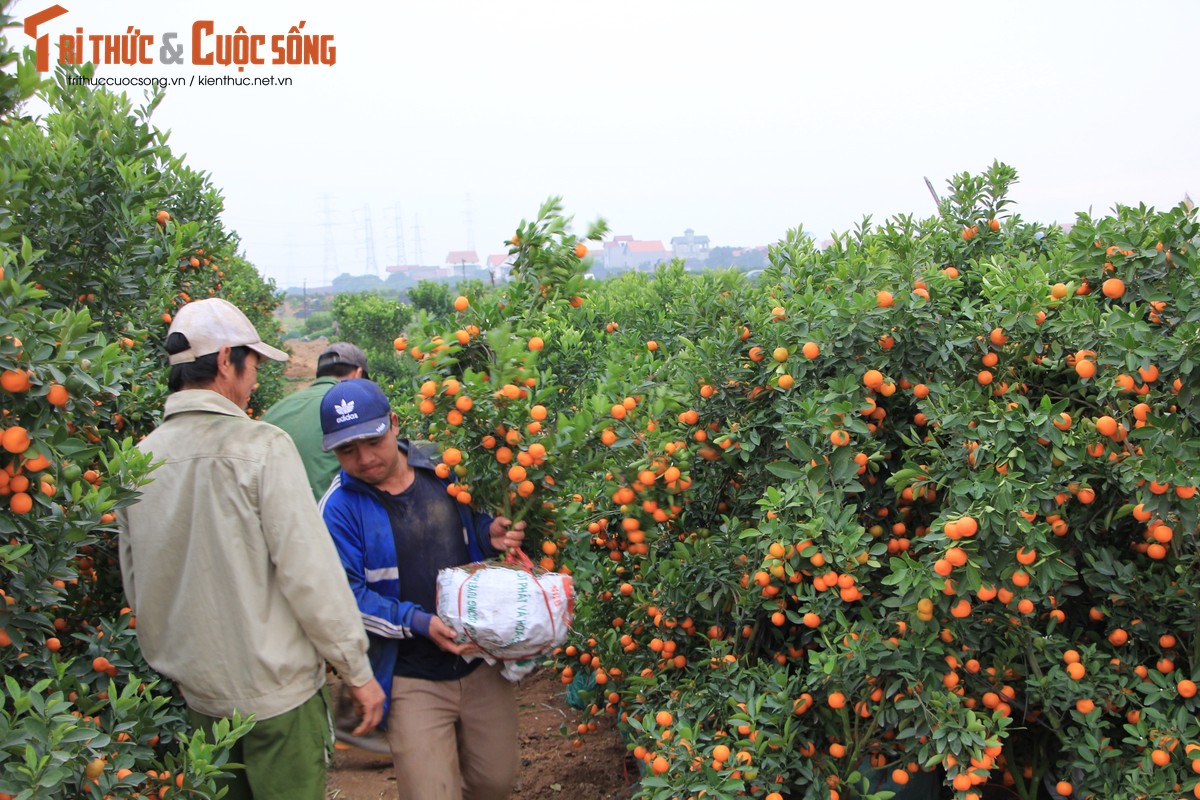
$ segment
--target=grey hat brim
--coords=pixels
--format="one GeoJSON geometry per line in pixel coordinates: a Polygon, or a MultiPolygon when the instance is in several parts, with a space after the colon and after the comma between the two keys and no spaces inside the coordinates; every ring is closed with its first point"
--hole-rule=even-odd
{"type": "Polygon", "coordinates": [[[324,435],[322,442],[323,451],[328,452],[341,445],[358,439],[373,438],[381,435],[387,431],[390,425],[390,415],[360,423],[324,435]]]}

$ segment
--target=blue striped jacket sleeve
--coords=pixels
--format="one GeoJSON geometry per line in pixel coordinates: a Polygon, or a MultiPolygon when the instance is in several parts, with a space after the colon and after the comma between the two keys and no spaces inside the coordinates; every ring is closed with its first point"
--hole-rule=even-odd
{"type": "Polygon", "coordinates": [[[419,608],[415,603],[399,601],[399,579],[393,538],[385,513],[380,515],[383,520],[365,517],[347,503],[339,503],[332,496],[340,484],[340,475],[321,502],[321,511],[334,543],[358,606],[364,627],[368,633],[387,638],[402,639],[419,635],[412,627],[413,614],[419,608]],[[381,523],[387,530],[375,530],[381,523]]]}

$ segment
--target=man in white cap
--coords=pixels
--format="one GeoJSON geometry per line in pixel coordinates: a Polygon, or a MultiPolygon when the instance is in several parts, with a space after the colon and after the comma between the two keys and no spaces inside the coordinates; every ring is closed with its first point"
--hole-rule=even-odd
{"type": "Polygon", "coordinates": [[[331,739],[325,672],[326,661],[340,673],[362,715],[361,733],[373,729],[381,719],[384,697],[366,656],[367,644],[354,599],[329,536],[308,490],[304,468],[292,440],[276,427],[250,419],[245,413],[261,359],[286,360],[287,354],[263,342],[243,312],[223,299],[212,298],[185,304],[173,320],[165,346],[171,363],[163,423],[138,445],[160,462],[136,505],[121,510],[120,564],[128,600],[138,619],[137,634],[147,663],[181,687],[193,725],[206,727],[237,712],[255,717],[254,729],[237,743],[230,761],[245,765],[228,779],[229,798],[324,798],[331,739]]]}

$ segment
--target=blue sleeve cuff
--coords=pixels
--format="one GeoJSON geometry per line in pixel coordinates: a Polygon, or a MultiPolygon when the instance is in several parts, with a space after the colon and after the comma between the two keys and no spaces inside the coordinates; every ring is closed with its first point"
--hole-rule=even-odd
{"type": "Polygon", "coordinates": [[[410,627],[421,635],[427,638],[429,637],[430,625],[433,614],[419,610],[414,609],[410,627]]]}

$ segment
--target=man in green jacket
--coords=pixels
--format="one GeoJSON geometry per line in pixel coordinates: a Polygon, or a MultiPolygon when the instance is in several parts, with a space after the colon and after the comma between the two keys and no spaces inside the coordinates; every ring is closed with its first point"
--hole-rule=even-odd
{"type": "Polygon", "coordinates": [[[300,453],[308,478],[308,482],[315,500],[320,501],[340,468],[337,458],[331,453],[323,452],[320,418],[320,403],[326,392],[339,381],[352,378],[369,378],[365,353],[358,347],[345,341],[330,344],[318,357],[315,381],[307,387],[292,393],[275,404],[262,417],[262,421],[275,425],[290,435],[300,453]]]}

